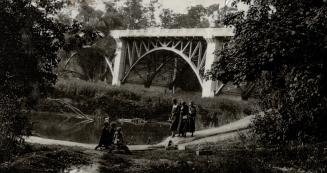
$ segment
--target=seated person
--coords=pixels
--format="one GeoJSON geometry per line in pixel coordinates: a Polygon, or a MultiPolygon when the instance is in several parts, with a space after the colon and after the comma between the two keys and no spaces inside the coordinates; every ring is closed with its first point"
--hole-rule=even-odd
{"type": "Polygon", "coordinates": [[[114,141],[115,149],[113,151],[120,153],[127,154],[131,154],[130,150],[129,149],[125,144],[123,137],[122,128],[120,127],[118,127],[114,135],[114,141]]]}
{"type": "Polygon", "coordinates": [[[169,140],[167,146],[164,148],[167,150],[177,150],[178,149],[177,145],[174,145],[172,141],[173,140],[169,140]]]}
{"type": "Polygon", "coordinates": [[[105,147],[107,150],[113,143],[114,136],[116,129],[116,125],[115,123],[111,123],[109,131],[107,126],[109,124],[106,120],[104,124],[105,127],[103,128],[99,144],[97,145],[99,146],[96,146],[95,150],[99,149],[97,148],[105,147]]]}
{"type": "Polygon", "coordinates": [[[114,144],[117,145],[123,145],[124,143],[123,135],[122,132],[122,128],[120,127],[119,126],[114,134],[114,144]]]}

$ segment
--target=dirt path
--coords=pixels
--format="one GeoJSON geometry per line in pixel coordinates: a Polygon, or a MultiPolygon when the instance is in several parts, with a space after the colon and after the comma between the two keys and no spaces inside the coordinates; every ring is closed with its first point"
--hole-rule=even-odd
{"type": "Polygon", "coordinates": [[[217,142],[222,141],[228,139],[233,139],[238,136],[238,132],[241,131],[248,129],[249,126],[251,122],[251,120],[255,117],[252,115],[239,120],[216,128],[207,129],[199,131],[194,132],[194,137],[189,137],[185,138],[181,137],[175,137],[173,138],[169,137],[165,140],[157,145],[166,145],[170,139],[175,144],[181,146],[181,150],[184,146],[194,144],[198,144],[210,142],[217,142]]]}
{"type": "MultiPolygon", "coordinates": [[[[88,144],[75,142],[59,140],[43,138],[34,136],[32,136],[27,138],[26,137],[26,142],[30,143],[34,143],[46,145],[58,145],[69,146],[73,146],[80,147],[88,149],[94,149],[96,146],[96,144],[88,144]]],[[[128,145],[129,149],[133,151],[142,150],[148,149],[150,145],[128,145]]]]}

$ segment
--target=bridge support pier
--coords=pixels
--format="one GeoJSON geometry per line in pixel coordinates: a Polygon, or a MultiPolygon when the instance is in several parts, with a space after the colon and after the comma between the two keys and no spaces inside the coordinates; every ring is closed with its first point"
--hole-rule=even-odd
{"type": "Polygon", "coordinates": [[[126,51],[125,47],[126,45],[125,41],[119,38],[115,38],[116,44],[116,54],[114,60],[114,67],[113,72],[112,85],[119,86],[121,85],[121,78],[123,77],[125,61],[126,56],[125,55],[126,51]]]}
{"type": "MultiPolygon", "coordinates": [[[[216,54],[215,56],[215,51],[220,50],[222,49],[223,43],[220,39],[214,37],[212,38],[205,38],[207,42],[206,60],[205,65],[205,72],[210,71],[213,64],[217,59],[216,54]]],[[[214,81],[210,79],[206,80],[204,78],[202,88],[202,97],[214,97],[215,95],[215,91],[217,87],[217,82],[214,81]]]]}

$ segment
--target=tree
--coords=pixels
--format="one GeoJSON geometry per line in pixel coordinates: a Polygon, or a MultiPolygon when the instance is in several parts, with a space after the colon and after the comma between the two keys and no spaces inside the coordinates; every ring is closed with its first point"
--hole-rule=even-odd
{"type": "Polygon", "coordinates": [[[148,16],[149,22],[148,22],[149,27],[156,27],[157,25],[156,18],[155,14],[157,10],[160,10],[158,9],[162,6],[158,3],[158,0],[150,0],[150,3],[148,7],[147,6],[148,16]]]}
{"type": "Polygon", "coordinates": [[[245,3],[252,3],[247,14],[240,12],[230,15],[225,21],[225,25],[233,25],[235,28],[235,36],[222,51],[218,53],[220,60],[215,63],[210,74],[213,79],[217,79],[225,82],[232,81],[236,84],[246,81],[254,81],[260,89],[261,105],[265,112],[265,116],[257,116],[254,122],[254,131],[263,143],[283,144],[290,142],[309,142],[326,141],[327,137],[327,126],[325,125],[327,112],[327,63],[326,59],[327,39],[327,2],[323,0],[317,0],[313,1],[301,0],[296,1],[288,0],[276,0],[268,1],[256,0],[254,1],[244,0],[245,3]]]}
{"type": "Polygon", "coordinates": [[[160,14],[159,16],[161,21],[161,27],[166,28],[172,28],[174,25],[174,21],[176,16],[175,16],[174,12],[170,9],[163,9],[160,14]]]}
{"type": "Polygon", "coordinates": [[[115,45],[113,38],[111,38],[109,34],[111,29],[122,29],[126,28],[126,24],[122,21],[123,15],[118,12],[114,7],[114,3],[106,3],[106,10],[103,15],[103,13],[95,10],[91,7],[87,5],[82,5],[80,10],[74,25],[76,29],[72,30],[72,32],[68,33],[67,32],[65,49],[62,53],[65,57],[65,61],[61,63],[61,67],[60,71],[62,75],[69,73],[79,74],[79,77],[86,80],[96,81],[97,80],[104,80],[110,70],[108,66],[103,66],[106,65],[105,57],[111,60],[114,57],[115,45]],[[81,67],[82,72],[77,73],[76,71],[69,69],[71,67],[81,67]],[[76,59],[76,61],[71,61],[71,59],[76,59]]]}
{"type": "MultiPolygon", "coordinates": [[[[22,105],[27,102],[23,100],[28,100],[28,105],[31,106],[35,104],[39,96],[44,96],[51,91],[56,80],[56,75],[53,70],[57,66],[59,59],[56,52],[64,45],[64,37],[63,33],[67,30],[65,26],[57,22],[49,16],[53,16],[62,5],[55,0],[32,1],[28,0],[2,0],[0,3],[1,6],[0,13],[0,46],[0,122],[1,126],[0,131],[0,151],[2,159],[9,159],[17,143],[22,140],[22,135],[28,135],[28,123],[24,114],[22,114],[22,105]]],[[[24,107],[29,110],[32,107],[24,107]]]]}
{"type": "Polygon", "coordinates": [[[135,0],[128,0],[125,2],[125,6],[122,8],[122,12],[121,12],[125,17],[126,22],[127,24],[127,28],[130,29],[140,29],[148,27],[148,21],[145,15],[147,11],[147,9],[143,7],[141,3],[143,1],[135,0]]]}
{"type": "Polygon", "coordinates": [[[214,21],[214,27],[223,27],[224,25],[223,23],[226,15],[232,13],[237,12],[237,8],[233,7],[225,6],[221,8],[220,8],[219,4],[213,4],[207,8],[207,13],[208,17],[211,17],[214,21]]]}
{"type": "Polygon", "coordinates": [[[206,19],[207,14],[207,10],[201,5],[195,5],[197,6],[193,6],[188,9],[187,17],[188,19],[187,26],[191,28],[192,26],[196,28],[205,28],[209,27],[209,23],[207,17],[206,19]]]}
{"type": "Polygon", "coordinates": [[[189,8],[187,14],[178,14],[172,12],[174,11],[167,9],[163,9],[159,16],[161,20],[161,26],[165,28],[205,28],[209,27],[209,22],[207,18],[206,19],[207,14],[207,10],[201,5],[196,5],[198,6],[193,6],[189,8]]]}

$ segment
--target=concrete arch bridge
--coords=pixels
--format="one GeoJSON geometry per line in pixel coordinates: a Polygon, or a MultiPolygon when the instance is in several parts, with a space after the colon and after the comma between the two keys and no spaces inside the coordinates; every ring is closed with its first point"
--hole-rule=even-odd
{"type": "MultiPolygon", "coordinates": [[[[155,52],[159,52],[166,51],[171,52],[181,58],[187,63],[194,73],[202,89],[202,97],[213,97],[222,90],[224,86],[222,83],[210,80],[206,80],[204,77],[204,73],[209,70],[214,62],[219,60],[219,58],[215,56],[214,52],[218,50],[222,49],[224,42],[233,36],[232,30],[227,28],[206,28],[202,29],[157,29],[135,30],[115,30],[111,31],[111,35],[115,40],[117,45],[115,58],[111,61],[107,58],[106,61],[112,73],[112,84],[119,86],[125,82],[130,73],[139,62],[147,56],[155,52]]],[[[165,63],[163,63],[157,67],[159,71],[165,63]]]]}

